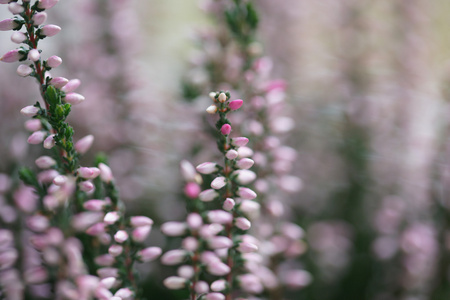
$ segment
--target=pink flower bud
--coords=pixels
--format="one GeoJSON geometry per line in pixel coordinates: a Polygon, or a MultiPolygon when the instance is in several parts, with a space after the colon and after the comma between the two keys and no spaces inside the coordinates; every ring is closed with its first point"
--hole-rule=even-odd
{"type": "Polygon", "coordinates": [[[23,42],[27,39],[27,37],[24,33],[17,31],[16,31],[12,33],[11,37],[11,41],[17,44],[19,44],[23,42]]]}
{"type": "MultiPolygon", "coordinates": [[[[62,64],[62,59],[60,57],[56,56],[50,56],[47,61],[47,65],[52,68],[55,68],[62,64]]],[[[63,90],[70,84],[70,80],[69,83],[65,85],[62,89],[62,91],[67,92],[67,91],[63,90]]]]}
{"type": "Polygon", "coordinates": [[[230,198],[226,198],[226,199],[223,204],[223,209],[227,211],[231,211],[234,207],[235,206],[235,202],[234,199],[230,198]]]}
{"type": "Polygon", "coordinates": [[[71,224],[74,229],[78,231],[83,231],[87,228],[98,222],[101,222],[104,216],[102,212],[83,212],[75,215],[72,219],[71,224]]]}
{"type": "Polygon", "coordinates": [[[88,193],[94,190],[95,186],[94,185],[91,181],[83,181],[78,184],[78,185],[80,189],[81,190],[87,193],[88,193]]]}
{"type": "Polygon", "coordinates": [[[229,124],[224,124],[221,128],[221,130],[220,130],[223,135],[229,135],[231,131],[232,128],[231,127],[229,124]]]}
{"type": "Polygon", "coordinates": [[[214,114],[216,113],[218,109],[216,105],[212,104],[214,105],[210,105],[206,110],[207,113],[210,114],[214,114]]]}
{"type": "Polygon", "coordinates": [[[187,256],[188,253],[184,250],[178,249],[174,250],[171,250],[165,253],[161,258],[161,262],[165,265],[176,265],[184,261],[187,256]]]}
{"type": "Polygon", "coordinates": [[[184,266],[180,266],[177,271],[177,274],[181,277],[188,279],[192,278],[195,274],[194,268],[192,266],[186,265],[182,265],[184,266]]]}
{"type": "Polygon", "coordinates": [[[134,216],[130,218],[130,223],[132,227],[149,226],[153,225],[153,220],[145,216],[134,216]]]}
{"type": "Polygon", "coordinates": [[[198,249],[198,246],[199,244],[197,239],[193,237],[186,237],[182,242],[182,248],[186,249],[187,250],[192,252],[198,249]]]}
{"type": "Polygon", "coordinates": [[[238,152],[236,150],[230,149],[232,150],[227,151],[226,155],[225,155],[227,159],[232,160],[238,157],[238,152]]]}
{"type": "Polygon", "coordinates": [[[111,225],[118,221],[120,218],[120,216],[118,212],[114,211],[112,212],[108,212],[105,216],[103,220],[105,224],[111,225]]]}
{"type": "Polygon", "coordinates": [[[241,158],[249,157],[253,156],[253,150],[248,147],[239,147],[237,151],[238,152],[238,156],[241,158]]]}
{"type": "Polygon", "coordinates": [[[237,138],[232,138],[231,140],[231,144],[237,147],[242,147],[246,145],[249,141],[248,138],[244,137],[235,137],[237,138]]]}
{"type": "Polygon", "coordinates": [[[111,170],[110,167],[103,163],[101,163],[97,166],[100,170],[100,177],[103,182],[110,183],[114,178],[111,170]]]}
{"type": "Polygon", "coordinates": [[[24,55],[20,53],[20,51],[19,49],[16,49],[9,51],[6,53],[1,57],[0,56],[0,61],[2,61],[6,63],[10,63],[19,61],[24,55]]]}
{"type": "Polygon", "coordinates": [[[188,282],[185,278],[174,276],[170,276],[163,281],[164,286],[169,289],[174,290],[182,289],[185,288],[188,282]]]}
{"type": "Polygon", "coordinates": [[[203,253],[201,255],[201,260],[203,263],[208,265],[213,263],[216,262],[221,262],[220,258],[219,258],[215,252],[209,251],[203,251],[203,253]]]}
{"type": "Polygon", "coordinates": [[[208,244],[211,249],[223,249],[223,248],[227,249],[232,247],[233,245],[233,241],[227,237],[223,236],[215,236],[208,240],[208,244]]]}
{"type": "Polygon", "coordinates": [[[4,229],[0,229],[0,248],[4,248],[8,247],[13,244],[14,238],[12,232],[9,230],[4,229]]]}
{"type": "Polygon", "coordinates": [[[213,223],[214,224],[210,224],[204,225],[200,228],[199,233],[201,237],[205,239],[210,238],[216,235],[221,231],[223,230],[223,226],[221,224],[213,223]]]}
{"type": "Polygon", "coordinates": [[[199,195],[199,199],[204,202],[209,202],[215,199],[219,194],[213,189],[208,189],[204,191],[202,191],[199,195]]]}
{"type": "Polygon", "coordinates": [[[201,189],[199,185],[197,183],[193,182],[190,182],[186,184],[184,188],[184,192],[186,196],[192,199],[194,199],[198,197],[201,191],[201,189]]]}
{"type": "Polygon", "coordinates": [[[42,267],[36,267],[26,270],[25,269],[24,276],[25,282],[28,284],[35,284],[44,282],[47,279],[48,275],[46,270],[42,267]]]}
{"type": "Polygon", "coordinates": [[[109,247],[108,252],[111,256],[116,257],[120,255],[123,251],[123,247],[120,245],[114,244],[109,247]]]}
{"type": "Polygon", "coordinates": [[[3,268],[1,269],[6,269],[13,266],[19,256],[17,250],[13,248],[8,248],[10,249],[6,249],[6,251],[0,253],[0,266],[3,268]]]}
{"type": "Polygon", "coordinates": [[[56,161],[52,158],[48,156],[42,156],[35,160],[36,165],[40,168],[45,169],[49,168],[56,164],[56,161]]]}
{"type": "Polygon", "coordinates": [[[56,176],[53,180],[53,183],[57,186],[61,186],[65,184],[67,181],[68,180],[66,176],[64,175],[60,175],[56,176]]]}
{"type": "Polygon", "coordinates": [[[183,222],[167,222],[163,224],[162,223],[161,230],[165,235],[174,237],[183,235],[186,233],[187,227],[185,223],[183,222]]]}
{"type": "Polygon", "coordinates": [[[80,86],[81,82],[79,79],[73,79],[69,81],[61,90],[66,93],[70,93],[73,92],[80,86]]]}
{"type": "Polygon", "coordinates": [[[33,68],[30,67],[30,66],[22,64],[23,65],[19,65],[17,69],[17,74],[20,76],[25,77],[29,75],[33,72],[33,68]]]}
{"type": "Polygon", "coordinates": [[[44,131],[38,131],[34,132],[28,137],[27,142],[30,144],[39,144],[43,142],[45,138],[46,132],[44,131]]]}
{"type": "Polygon", "coordinates": [[[239,208],[239,210],[248,216],[248,217],[253,218],[259,215],[260,209],[260,204],[254,201],[248,200],[243,200],[240,205],[239,208]]]}
{"type": "Polygon", "coordinates": [[[211,92],[210,91],[209,96],[211,100],[215,100],[216,93],[215,92],[211,92]]]}
{"type": "Polygon", "coordinates": [[[56,143],[55,139],[54,141],[54,137],[55,135],[53,134],[51,135],[50,135],[44,140],[43,147],[47,149],[50,149],[54,147],[56,143]]]}
{"type": "Polygon", "coordinates": [[[38,12],[40,13],[36,13],[32,18],[33,24],[37,26],[42,25],[47,19],[47,13],[45,12],[38,12]]]}
{"type": "Polygon", "coordinates": [[[68,82],[69,80],[63,77],[54,77],[50,82],[55,88],[60,89],[65,86],[68,82]]]}
{"type": "Polygon", "coordinates": [[[256,179],[256,175],[253,171],[247,170],[238,170],[234,172],[233,171],[233,175],[236,175],[236,181],[240,184],[246,185],[252,182],[256,179]]]}
{"type": "Polygon", "coordinates": [[[112,266],[115,261],[115,258],[109,254],[105,254],[103,255],[97,256],[94,260],[95,263],[100,266],[112,266]]]}
{"type": "Polygon", "coordinates": [[[95,178],[100,174],[100,170],[98,168],[92,167],[91,168],[87,167],[80,167],[78,170],[78,175],[83,178],[87,179],[91,179],[95,178]]]}
{"type": "Polygon", "coordinates": [[[39,111],[39,108],[34,106],[27,106],[23,108],[22,108],[20,112],[23,115],[29,117],[35,116],[39,111]]]}
{"type": "Polygon", "coordinates": [[[36,49],[31,49],[28,53],[28,59],[34,62],[38,61],[40,58],[40,52],[36,49]]]}
{"type": "Polygon", "coordinates": [[[127,232],[123,230],[119,230],[119,232],[118,230],[114,236],[114,239],[117,243],[121,243],[125,242],[128,238],[128,234],[127,232]]]}
{"type": "Polygon", "coordinates": [[[213,210],[208,212],[207,216],[210,222],[221,224],[228,224],[232,222],[233,220],[233,216],[231,213],[221,210],[213,210]]]}
{"type": "Polygon", "coordinates": [[[221,279],[214,281],[211,285],[211,290],[215,292],[219,292],[225,290],[227,288],[227,284],[226,280],[222,279],[221,279]]]}
{"type": "Polygon", "coordinates": [[[248,188],[242,187],[240,187],[237,192],[240,197],[242,198],[251,200],[256,198],[257,196],[257,194],[252,190],[248,188]]]}
{"type": "Polygon", "coordinates": [[[206,294],[205,299],[206,300],[224,300],[226,299],[224,294],[215,292],[211,293],[206,294]]]}
{"type": "Polygon", "coordinates": [[[0,31],[7,31],[12,30],[18,27],[20,25],[13,20],[15,19],[6,19],[2,21],[0,21],[0,31]]]}
{"type": "Polygon", "coordinates": [[[255,244],[248,242],[244,242],[246,241],[242,242],[241,242],[237,248],[238,251],[242,253],[245,253],[254,252],[258,250],[258,248],[255,244]]]}
{"type": "Polygon", "coordinates": [[[30,131],[37,131],[42,129],[42,125],[40,120],[38,119],[30,119],[25,122],[25,128],[30,131]]]}
{"type": "Polygon", "coordinates": [[[180,167],[181,173],[185,181],[195,181],[195,179],[197,175],[197,173],[195,169],[191,163],[186,160],[182,160],[180,163],[180,167]]]}
{"type": "Polygon", "coordinates": [[[60,0],[39,0],[38,4],[38,8],[43,9],[47,9],[51,8],[56,5],[59,1],[60,0]]]}
{"type": "Polygon", "coordinates": [[[295,289],[302,288],[310,284],[312,280],[312,277],[310,273],[304,270],[290,270],[292,271],[287,271],[284,275],[282,279],[285,284],[290,288],[295,289]]]}
{"type": "Polygon", "coordinates": [[[196,169],[199,173],[204,174],[210,174],[215,172],[218,170],[217,165],[216,163],[210,162],[206,162],[197,166],[196,169]]]}
{"type": "Polygon", "coordinates": [[[201,216],[197,213],[190,213],[187,217],[187,222],[188,226],[192,229],[196,229],[200,228],[203,224],[203,221],[201,216]]]}
{"type": "Polygon", "coordinates": [[[227,98],[226,94],[222,92],[222,93],[219,94],[218,99],[219,102],[224,103],[227,99],[227,98]]]}
{"type": "Polygon", "coordinates": [[[46,25],[41,28],[41,34],[45,36],[49,37],[53,36],[57,34],[61,31],[61,27],[57,26],[58,25],[48,24],[50,25],[46,25]]]}
{"type": "Polygon", "coordinates": [[[147,262],[155,260],[156,258],[160,256],[162,252],[161,248],[157,247],[147,247],[149,248],[145,248],[139,251],[137,254],[138,259],[142,262],[147,262]]]}
{"type": "Polygon", "coordinates": [[[255,162],[251,159],[247,158],[241,158],[236,164],[238,168],[243,169],[248,169],[252,167],[254,163],[255,162]]]}
{"type": "Polygon", "coordinates": [[[219,260],[211,262],[207,266],[207,270],[210,274],[218,276],[222,276],[226,275],[231,271],[230,267],[219,260]]]}
{"type": "Polygon", "coordinates": [[[243,104],[243,100],[239,99],[235,100],[234,100],[230,102],[229,101],[229,106],[231,110],[236,110],[240,108],[243,104]]]}
{"type": "Polygon", "coordinates": [[[141,242],[145,241],[151,230],[151,226],[142,226],[135,228],[132,232],[132,239],[136,242],[141,242]]]}
{"type": "Polygon", "coordinates": [[[226,184],[226,178],[222,176],[215,178],[211,183],[211,187],[214,189],[219,189],[223,188],[226,184]]]}
{"type": "Polygon", "coordinates": [[[8,5],[8,7],[9,11],[13,14],[20,14],[24,12],[24,10],[23,6],[16,2],[13,2],[8,5]]]}
{"type": "Polygon", "coordinates": [[[118,276],[118,269],[116,268],[104,267],[106,268],[101,268],[97,270],[97,273],[101,279],[106,278],[112,277],[117,278],[118,276]]]}
{"type": "Polygon", "coordinates": [[[248,293],[257,294],[261,293],[264,289],[264,288],[258,277],[252,274],[246,274],[238,276],[238,280],[239,280],[241,288],[248,293]]]}
{"type": "Polygon", "coordinates": [[[85,232],[90,235],[95,236],[97,236],[106,232],[106,224],[101,222],[99,223],[97,223],[88,228],[85,232]]]}
{"type": "Polygon", "coordinates": [[[237,227],[243,230],[247,230],[251,228],[251,222],[247,219],[242,217],[238,217],[237,219],[236,217],[235,223],[236,227],[237,227]]]}
{"type": "Polygon", "coordinates": [[[44,171],[43,171],[38,174],[38,180],[43,183],[48,183],[52,182],[55,177],[59,175],[59,174],[56,170],[52,169],[44,171]]]}
{"type": "Polygon", "coordinates": [[[112,298],[113,296],[113,294],[107,289],[103,287],[98,287],[95,291],[95,296],[97,299],[104,300],[108,300],[112,298]]]}
{"type": "Polygon", "coordinates": [[[37,232],[42,232],[46,230],[49,226],[50,224],[48,218],[44,216],[40,215],[33,215],[35,216],[28,217],[26,222],[28,227],[31,230],[37,232]]]}
{"type": "Polygon", "coordinates": [[[85,97],[80,94],[76,93],[68,93],[70,94],[66,94],[66,96],[64,98],[65,102],[69,103],[70,104],[75,105],[80,103],[84,101],[85,99],[85,97]]]}
{"type": "Polygon", "coordinates": [[[118,297],[120,299],[126,300],[130,300],[131,298],[134,294],[129,288],[120,288],[114,295],[114,297],[118,297]]]}
{"type": "Polygon", "coordinates": [[[86,210],[93,211],[102,211],[106,205],[106,202],[103,200],[91,199],[93,200],[89,200],[84,203],[83,206],[86,210]]]}
{"type": "Polygon", "coordinates": [[[195,291],[199,294],[205,294],[205,293],[209,292],[209,286],[207,282],[203,281],[198,281],[195,286],[195,291]]]}

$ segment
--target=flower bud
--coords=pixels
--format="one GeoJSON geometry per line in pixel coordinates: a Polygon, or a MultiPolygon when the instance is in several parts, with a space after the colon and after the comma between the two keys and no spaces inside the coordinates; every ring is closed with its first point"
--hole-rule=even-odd
{"type": "Polygon", "coordinates": [[[192,199],[194,199],[198,197],[201,191],[201,189],[199,185],[197,183],[193,182],[190,182],[186,184],[184,188],[184,192],[186,196],[192,199]]]}
{"type": "Polygon", "coordinates": [[[161,258],[161,262],[165,265],[176,265],[184,261],[187,256],[188,253],[184,250],[178,249],[174,250],[171,250],[165,253],[161,258]]]}
{"type": "Polygon", "coordinates": [[[211,92],[210,91],[209,96],[211,99],[211,100],[215,100],[216,93],[215,92],[211,92]]]}
{"type": "Polygon", "coordinates": [[[221,130],[220,130],[223,135],[229,135],[231,131],[231,126],[228,124],[224,124],[221,128],[221,130]]]}
{"type": "Polygon", "coordinates": [[[203,221],[201,216],[200,215],[200,214],[194,212],[189,214],[186,219],[187,221],[188,226],[192,229],[196,229],[200,228],[203,224],[203,221]]]}
{"type": "Polygon", "coordinates": [[[230,198],[226,198],[226,199],[223,204],[223,209],[227,211],[231,211],[234,207],[235,206],[235,202],[234,199],[230,198]]]}
{"type": "Polygon", "coordinates": [[[208,240],[208,244],[211,249],[224,249],[222,248],[228,249],[232,247],[233,246],[233,242],[230,238],[223,236],[215,236],[208,240]]]}
{"type": "Polygon", "coordinates": [[[117,298],[123,300],[127,300],[131,299],[134,294],[129,288],[121,288],[115,293],[113,298],[115,297],[119,297],[117,298]]]}
{"type": "Polygon", "coordinates": [[[50,224],[48,218],[44,216],[40,215],[35,215],[28,218],[26,222],[28,227],[31,230],[35,232],[42,232],[46,230],[49,226],[50,224]]]}
{"type": "Polygon", "coordinates": [[[222,279],[221,279],[214,281],[211,285],[211,290],[215,292],[219,292],[225,290],[227,286],[227,284],[226,280],[222,279]]]}
{"type": "Polygon", "coordinates": [[[102,211],[106,205],[106,202],[103,200],[91,199],[93,200],[89,200],[84,203],[83,202],[83,206],[86,210],[93,211],[102,211]]]}
{"type": "Polygon", "coordinates": [[[32,18],[33,24],[36,26],[42,25],[47,19],[47,13],[45,12],[38,12],[40,13],[36,13],[32,18]]]}
{"type": "Polygon", "coordinates": [[[118,212],[114,211],[110,212],[108,212],[105,216],[103,220],[105,224],[111,225],[118,221],[120,218],[120,216],[118,212]]]}
{"type": "Polygon", "coordinates": [[[227,275],[231,271],[230,267],[219,260],[211,262],[207,266],[207,270],[210,274],[218,276],[222,276],[227,275]]]}
{"type": "Polygon", "coordinates": [[[23,108],[22,108],[20,112],[23,115],[29,117],[35,116],[39,111],[40,109],[38,107],[32,106],[27,106],[23,108]]]}
{"type": "Polygon", "coordinates": [[[245,170],[238,170],[234,172],[233,171],[233,175],[236,175],[236,181],[240,184],[246,185],[252,182],[256,179],[256,175],[253,171],[247,170],[243,169],[245,170]]]}
{"type": "Polygon", "coordinates": [[[50,83],[56,88],[60,89],[67,84],[69,80],[63,77],[56,77],[52,79],[51,79],[50,83]]]}
{"type": "Polygon", "coordinates": [[[227,151],[226,155],[225,155],[227,159],[232,160],[238,157],[238,152],[236,150],[230,149],[232,150],[227,151]]]}
{"type": "Polygon", "coordinates": [[[16,31],[12,33],[11,37],[11,41],[17,44],[20,44],[24,42],[27,38],[27,37],[24,33],[17,31],[16,31]]]}
{"type": "Polygon", "coordinates": [[[217,190],[222,188],[227,184],[226,182],[226,178],[222,176],[216,178],[211,182],[211,186],[212,188],[217,190]]]}
{"type": "Polygon", "coordinates": [[[264,289],[263,285],[262,284],[257,276],[253,274],[245,274],[238,276],[238,278],[239,282],[242,289],[247,292],[253,294],[257,294],[261,293],[264,289]]]}
{"type": "Polygon", "coordinates": [[[106,224],[102,222],[101,222],[93,225],[86,230],[86,233],[93,236],[98,236],[106,232],[106,224]]]}
{"type": "Polygon", "coordinates": [[[111,256],[116,257],[120,255],[123,251],[123,247],[121,245],[113,244],[115,245],[111,245],[108,249],[108,252],[111,256]]]}
{"type": "Polygon", "coordinates": [[[242,198],[251,200],[256,198],[257,196],[257,194],[252,190],[248,188],[242,187],[241,186],[238,190],[237,194],[242,198]]]}
{"type": "Polygon", "coordinates": [[[48,277],[48,274],[46,270],[42,267],[33,267],[33,268],[25,270],[24,275],[24,279],[27,284],[36,284],[44,282],[48,277]]]}
{"type": "Polygon", "coordinates": [[[237,248],[238,251],[242,253],[245,253],[254,252],[258,250],[258,248],[255,244],[248,242],[241,242],[237,248]]]}
{"type": "Polygon", "coordinates": [[[30,66],[22,64],[23,65],[19,65],[17,69],[17,74],[22,77],[25,77],[29,75],[33,72],[33,68],[30,67],[30,66]]]}
{"type": "Polygon", "coordinates": [[[45,138],[46,132],[44,131],[38,131],[34,132],[28,137],[27,142],[30,144],[39,144],[43,142],[45,138]]]}
{"type": "Polygon", "coordinates": [[[75,149],[78,153],[83,154],[87,152],[90,148],[92,145],[94,140],[94,136],[92,135],[87,135],[75,143],[75,149]]]}
{"type": "Polygon", "coordinates": [[[38,119],[30,119],[25,122],[25,128],[30,131],[37,131],[42,129],[42,124],[40,120],[38,119]]]}
{"type": "Polygon", "coordinates": [[[248,200],[243,200],[239,206],[239,210],[245,214],[250,218],[253,218],[259,215],[260,209],[260,204],[254,201],[248,200]]]}
{"type": "Polygon", "coordinates": [[[198,249],[198,246],[199,244],[197,239],[193,237],[190,236],[183,239],[182,244],[182,248],[187,249],[185,250],[193,252],[198,249]]]}
{"type": "Polygon", "coordinates": [[[100,174],[100,170],[98,168],[94,167],[81,167],[77,170],[79,176],[86,179],[91,179],[95,178],[100,174]]]}
{"type": "Polygon", "coordinates": [[[237,147],[242,147],[246,145],[249,141],[248,138],[244,137],[235,137],[237,138],[232,138],[231,140],[231,144],[237,147]]]}
{"type": "Polygon", "coordinates": [[[15,14],[20,14],[24,12],[24,10],[23,6],[16,2],[13,2],[8,5],[9,12],[10,11],[12,14],[17,15],[15,14]]]}
{"type": "Polygon", "coordinates": [[[215,199],[219,194],[213,189],[208,189],[204,191],[202,191],[199,195],[199,199],[204,202],[209,202],[215,199]]]}
{"type": "Polygon", "coordinates": [[[216,113],[218,109],[216,105],[210,105],[206,110],[206,112],[210,114],[214,114],[216,113]]]}
{"type": "Polygon", "coordinates": [[[252,167],[254,163],[254,161],[252,159],[248,158],[241,158],[236,164],[238,168],[243,169],[248,169],[252,167]]]}
{"type": "MultiPolygon", "coordinates": [[[[49,57],[47,61],[47,65],[52,68],[55,68],[62,64],[62,59],[59,57],[55,55],[50,57],[49,57]]],[[[68,93],[64,90],[63,89],[67,87],[68,84],[70,84],[70,80],[69,83],[62,88],[62,91],[68,93]]]]}
{"type": "Polygon", "coordinates": [[[97,270],[97,273],[101,279],[106,278],[112,277],[117,278],[118,276],[118,269],[116,268],[105,267],[97,270]]]}
{"type": "Polygon", "coordinates": [[[177,236],[181,236],[185,234],[187,229],[187,227],[185,223],[183,222],[167,222],[163,224],[162,223],[161,230],[165,235],[174,237],[177,236]]]}
{"type": "Polygon", "coordinates": [[[229,106],[231,110],[235,110],[239,109],[242,105],[243,104],[243,100],[239,99],[235,100],[234,100],[229,103],[229,106]]]}
{"type": "Polygon", "coordinates": [[[56,161],[52,158],[48,156],[42,156],[35,160],[36,165],[40,168],[43,169],[47,169],[51,167],[56,164],[56,161]]]}
{"type": "Polygon", "coordinates": [[[145,248],[139,251],[137,254],[138,259],[142,262],[147,262],[152,261],[161,255],[162,251],[161,248],[157,247],[147,247],[149,248],[145,248]]]}
{"type": "Polygon", "coordinates": [[[66,93],[70,93],[73,92],[80,86],[81,82],[79,79],[73,79],[69,81],[61,90],[66,93]]]}
{"type": "Polygon", "coordinates": [[[44,36],[50,37],[55,35],[59,33],[61,31],[61,27],[57,26],[58,25],[48,24],[50,25],[46,25],[41,28],[41,34],[44,36]]]}
{"type": "Polygon", "coordinates": [[[210,162],[206,162],[197,166],[196,169],[199,173],[204,174],[210,174],[215,172],[218,170],[217,165],[216,163],[210,162]]]}
{"type": "Polygon", "coordinates": [[[243,230],[247,230],[251,228],[251,222],[247,219],[242,217],[238,217],[237,219],[236,217],[235,223],[236,227],[243,230]]]}
{"type": "Polygon", "coordinates": [[[19,49],[13,49],[15,50],[11,50],[4,54],[0,59],[0,61],[2,61],[6,63],[10,63],[19,61],[20,59],[24,57],[24,56],[20,51],[19,49]]]}
{"type": "Polygon", "coordinates": [[[219,94],[218,99],[219,102],[224,103],[227,99],[227,98],[226,94],[222,92],[222,93],[219,94]]]}
{"type": "Polygon", "coordinates": [[[205,299],[206,300],[224,300],[226,299],[225,295],[221,293],[213,292],[214,293],[210,293],[206,294],[205,299]]]}
{"type": "Polygon", "coordinates": [[[54,137],[55,135],[53,134],[51,135],[50,135],[44,140],[43,147],[47,149],[50,149],[54,147],[56,143],[55,139],[54,141],[54,137]]]}
{"type": "Polygon", "coordinates": [[[249,157],[253,156],[253,152],[254,153],[252,149],[248,147],[240,147],[237,149],[238,155],[241,158],[249,157]]]}
{"type": "Polygon", "coordinates": [[[79,183],[79,188],[83,191],[87,193],[88,193],[94,190],[95,187],[93,183],[89,181],[83,181],[79,183]]]}
{"type": "Polygon", "coordinates": [[[208,292],[209,292],[209,287],[207,283],[208,282],[202,281],[197,281],[196,285],[195,286],[195,291],[199,294],[204,294],[208,292]]]}
{"type": "Polygon", "coordinates": [[[68,93],[70,94],[66,94],[66,95],[64,98],[65,102],[70,104],[75,105],[80,103],[84,101],[85,99],[85,97],[80,94],[76,93],[68,93]]]}
{"type": "Polygon", "coordinates": [[[172,290],[176,290],[185,288],[188,282],[189,281],[184,278],[175,276],[170,276],[163,281],[164,286],[167,286],[165,287],[172,290]]]}
{"type": "Polygon", "coordinates": [[[35,62],[39,60],[40,58],[40,52],[36,49],[31,49],[28,53],[28,59],[31,61],[35,62]]]}
{"type": "Polygon", "coordinates": [[[221,210],[212,210],[208,212],[207,216],[210,222],[213,223],[224,224],[228,224],[232,222],[233,220],[233,216],[231,213],[221,210]]]}
{"type": "Polygon", "coordinates": [[[102,266],[112,266],[115,261],[115,258],[109,254],[105,254],[95,257],[94,261],[97,265],[102,266]]]}
{"type": "Polygon", "coordinates": [[[18,23],[16,23],[14,19],[6,19],[1,21],[0,22],[0,31],[7,31],[15,29],[20,26],[18,23]]]}
{"type": "Polygon", "coordinates": [[[130,218],[130,223],[132,227],[149,226],[153,225],[153,220],[145,216],[134,216],[130,218]]]}
{"type": "Polygon", "coordinates": [[[56,176],[53,180],[53,183],[57,186],[63,186],[67,181],[67,177],[64,175],[60,175],[56,176]]]}
{"type": "Polygon", "coordinates": [[[100,170],[100,177],[103,182],[109,183],[114,179],[111,168],[110,167],[103,163],[101,163],[97,166],[100,170]]]}
{"type": "Polygon", "coordinates": [[[133,241],[137,242],[141,242],[145,241],[151,230],[151,226],[142,226],[135,228],[132,232],[132,237],[133,241]]]}
{"type": "Polygon", "coordinates": [[[196,178],[197,173],[195,169],[191,163],[186,160],[182,160],[180,163],[180,167],[181,173],[185,181],[195,181],[195,176],[196,178]]]}
{"type": "Polygon", "coordinates": [[[51,8],[59,2],[59,0],[39,0],[38,4],[38,8],[43,9],[47,9],[51,8]]]}

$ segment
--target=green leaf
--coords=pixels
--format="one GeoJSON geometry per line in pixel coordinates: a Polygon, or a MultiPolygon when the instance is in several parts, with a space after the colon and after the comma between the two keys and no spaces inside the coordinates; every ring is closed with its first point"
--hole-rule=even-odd
{"type": "Polygon", "coordinates": [[[249,25],[251,29],[256,29],[259,21],[259,18],[257,13],[252,3],[247,3],[247,16],[246,18],[249,25]]]}
{"type": "Polygon", "coordinates": [[[61,103],[61,98],[59,93],[57,89],[53,86],[49,85],[46,90],[45,95],[46,100],[52,107],[61,103]]]}
{"type": "Polygon", "coordinates": [[[23,166],[20,170],[19,168],[19,178],[27,185],[35,187],[38,189],[40,188],[38,181],[34,172],[28,168],[24,167],[23,166]]]}

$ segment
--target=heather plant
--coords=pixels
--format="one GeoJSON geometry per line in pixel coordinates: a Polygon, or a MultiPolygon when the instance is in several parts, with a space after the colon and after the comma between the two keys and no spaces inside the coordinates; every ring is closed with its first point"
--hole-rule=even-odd
{"type": "MultiPolygon", "coordinates": [[[[17,69],[18,76],[36,78],[42,100],[21,109],[21,113],[30,118],[26,123],[26,128],[32,132],[27,141],[30,145],[42,145],[45,151],[35,162],[39,170],[37,174],[30,168],[24,167],[18,173],[24,184],[14,194],[14,208],[17,215],[17,222],[7,222],[1,232],[1,243],[2,267],[0,279],[2,294],[7,299],[22,299],[26,297],[49,299],[137,299],[141,297],[134,263],[148,261],[158,257],[161,251],[158,247],[144,248],[143,243],[150,232],[153,221],[145,216],[125,217],[125,208],[119,197],[112,171],[107,165],[105,157],[98,156],[94,167],[81,166],[79,161],[81,156],[88,151],[95,138],[90,134],[75,142],[73,138],[74,130],[66,121],[73,106],[82,103],[86,98],[75,91],[80,84],[80,80],[52,76],[50,72],[62,63],[62,59],[54,55],[44,59],[38,45],[41,40],[58,34],[61,29],[58,25],[44,25],[47,17],[46,11],[57,4],[58,0],[43,0],[33,2],[27,1],[19,2],[3,1],[15,17],[0,21],[0,30],[13,30],[12,41],[21,46],[4,54],[0,60],[9,63],[24,61],[17,69]]],[[[6,193],[10,184],[7,177],[2,176],[2,193],[6,193]]]]}

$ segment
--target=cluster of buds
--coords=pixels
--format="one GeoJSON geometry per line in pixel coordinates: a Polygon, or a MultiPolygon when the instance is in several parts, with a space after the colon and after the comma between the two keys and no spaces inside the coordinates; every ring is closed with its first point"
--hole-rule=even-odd
{"type": "Polygon", "coordinates": [[[246,146],[248,139],[244,137],[230,137],[232,129],[227,113],[241,108],[243,101],[239,99],[231,101],[228,92],[213,92],[209,94],[214,103],[207,108],[207,113],[219,116],[216,124],[218,149],[223,155],[224,165],[213,162],[204,162],[194,168],[188,161],[181,162],[181,169],[186,182],[184,190],[187,199],[189,212],[185,222],[166,222],[161,228],[164,234],[171,237],[183,237],[182,249],[171,250],[162,255],[162,263],[168,265],[179,265],[178,275],[167,278],[163,283],[170,289],[181,289],[188,288],[190,292],[190,299],[227,300],[240,295],[262,293],[263,287],[259,274],[254,274],[248,266],[262,258],[258,253],[259,241],[247,232],[251,227],[251,219],[258,215],[259,205],[255,200],[258,195],[246,186],[256,179],[256,174],[249,170],[254,162],[249,157],[253,151],[246,146]],[[200,185],[205,183],[211,187],[202,190],[200,185]]]}
{"type": "Polygon", "coordinates": [[[74,143],[73,138],[74,130],[66,121],[73,105],[83,102],[85,98],[80,94],[74,92],[80,85],[80,80],[51,76],[50,71],[63,63],[60,57],[52,56],[44,60],[38,47],[38,41],[59,33],[60,29],[57,25],[43,25],[47,17],[45,10],[54,6],[59,0],[41,0],[33,2],[24,1],[1,1],[16,16],[0,22],[0,30],[15,30],[11,38],[13,42],[21,44],[20,48],[9,51],[0,58],[2,62],[29,61],[29,64],[21,64],[16,72],[21,76],[32,76],[38,81],[44,106],[39,103],[22,108],[21,113],[30,118],[25,124],[26,129],[32,132],[28,139],[30,145],[43,145],[44,154],[34,161],[41,171],[37,174],[28,168],[21,169],[19,175],[25,184],[14,195],[15,205],[27,228],[17,240],[23,240],[24,249],[33,249],[28,252],[38,253],[38,257],[24,266],[24,273],[14,272],[13,266],[20,254],[12,249],[11,231],[5,229],[0,232],[0,254],[5,262],[2,269],[0,284],[7,288],[6,299],[22,299],[25,293],[40,295],[48,299],[138,299],[139,293],[133,268],[134,262],[146,262],[157,258],[162,250],[157,247],[144,248],[143,244],[150,232],[154,221],[144,216],[125,218],[124,207],[118,196],[112,172],[104,159],[99,158],[94,167],[79,166],[79,158],[93,145],[94,137],[90,134],[74,143]],[[17,279],[17,284],[8,284],[17,279]]]}

